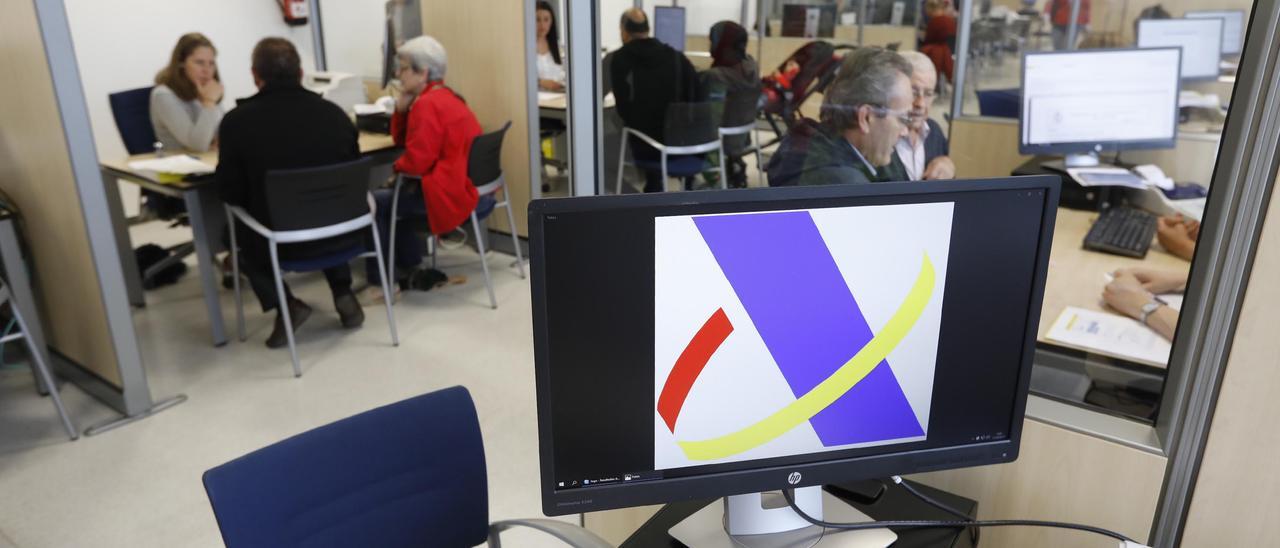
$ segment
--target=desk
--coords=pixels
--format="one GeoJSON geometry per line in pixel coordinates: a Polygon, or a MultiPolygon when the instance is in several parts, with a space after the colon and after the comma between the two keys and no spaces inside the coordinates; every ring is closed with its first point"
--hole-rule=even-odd
{"type": "MultiPolygon", "coordinates": [[[[1071,306],[1096,311],[1115,313],[1105,306],[1100,298],[1107,282],[1103,274],[1123,268],[1142,267],[1180,271],[1187,271],[1190,266],[1188,262],[1170,254],[1157,244],[1153,244],[1145,259],[1138,259],[1084,250],[1082,242],[1097,214],[1092,212],[1058,208],[1037,340],[1038,342],[1075,349],[1132,362],[1134,358],[1114,356],[1094,349],[1080,348],[1047,339],[1046,335],[1053,323],[1067,306],[1071,306]]],[[[1149,361],[1137,361],[1145,365],[1165,369],[1168,364],[1149,361]]]]}
{"type": "MultiPolygon", "coordinates": [[[[667,504],[622,544],[618,548],[642,548],[657,547],[684,548],[683,544],[670,538],[668,530],[681,521],[709,504],[718,503],[720,499],[711,499],[667,504]]],[[[876,520],[955,520],[953,516],[922,502],[897,485],[890,484],[879,500],[872,504],[865,504],[849,501],[859,510],[876,520]]],[[[913,529],[891,528],[898,536],[898,540],[893,544],[894,548],[937,547],[957,548],[972,546],[968,532],[954,529],[913,529]]],[[[978,502],[916,483],[910,482],[922,493],[971,516],[976,515],[978,502]]],[[[840,493],[833,493],[846,500],[840,493]]]]}
{"type": "MultiPolygon", "coordinates": [[[[126,289],[130,303],[136,306],[145,306],[145,297],[118,189],[117,181],[126,181],[164,195],[182,199],[185,203],[192,230],[198,269],[214,346],[223,346],[227,341],[219,294],[219,275],[214,254],[222,248],[221,235],[225,228],[225,213],[216,187],[210,179],[192,182],[163,183],[157,180],[155,173],[133,170],[128,167],[129,162],[154,157],[154,154],[141,154],[114,161],[103,161],[100,166],[107,191],[111,219],[126,280],[126,289]]],[[[390,135],[361,132],[358,144],[363,155],[374,157],[374,164],[390,164],[400,155],[390,135]]],[[[211,165],[217,165],[217,151],[212,151],[197,155],[200,160],[211,165]]]]}

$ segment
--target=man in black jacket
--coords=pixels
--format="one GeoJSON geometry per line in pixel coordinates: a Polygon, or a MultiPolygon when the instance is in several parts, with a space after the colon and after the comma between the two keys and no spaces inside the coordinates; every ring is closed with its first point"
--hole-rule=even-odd
{"type": "Polygon", "coordinates": [[[847,55],[836,78],[826,90],[821,108],[821,123],[806,119],[790,129],[766,168],[769,186],[856,184],[907,180],[905,172],[893,162],[895,142],[907,135],[912,119],[911,65],[895,52],[866,46],[847,55]]]}
{"type": "Polygon", "coordinates": [[[934,91],[937,83],[937,71],[929,57],[917,51],[907,51],[899,54],[912,65],[911,79],[913,98],[911,114],[913,122],[907,136],[899,140],[895,147],[894,163],[895,168],[905,172],[909,180],[954,179],[956,166],[949,156],[949,146],[946,135],[939,124],[930,118],[930,111],[935,95],[934,91]]]}
{"type": "MultiPolygon", "coordinates": [[[[257,44],[252,55],[252,70],[259,92],[225,115],[219,130],[219,160],[216,176],[225,203],[240,206],[269,229],[273,226],[266,203],[265,174],[270,170],[314,167],[345,162],[360,158],[357,130],[341,108],[302,87],[300,60],[294,45],[282,38],[266,38],[257,44]]],[[[279,307],[267,241],[241,223],[237,223],[237,242],[241,249],[242,268],[265,312],[279,307]]],[[[344,264],[323,270],[343,326],[351,329],[362,325],[364,314],[352,291],[352,277],[349,265],[344,264]]],[[[343,250],[361,242],[359,235],[348,235],[315,242],[280,245],[280,257],[285,260],[312,258],[343,250]]],[[[284,285],[294,332],[309,316],[312,308],[293,296],[284,285]]],[[[288,344],[282,315],[277,313],[274,330],[265,342],[269,348],[277,348],[288,344]]]]}
{"type": "MultiPolygon", "coordinates": [[[[697,94],[697,73],[687,58],[680,52],[649,36],[649,23],[643,11],[632,7],[622,14],[620,31],[624,45],[612,57],[609,67],[611,85],[618,113],[629,128],[635,129],[661,142],[665,142],[664,123],[667,107],[670,103],[695,101],[697,94]]],[[[636,139],[631,139],[632,154],[639,162],[657,162],[661,159],[659,151],[636,139]]],[[[665,187],[659,170],[646,170],[645,192],[661,192],[665,187]]]]}

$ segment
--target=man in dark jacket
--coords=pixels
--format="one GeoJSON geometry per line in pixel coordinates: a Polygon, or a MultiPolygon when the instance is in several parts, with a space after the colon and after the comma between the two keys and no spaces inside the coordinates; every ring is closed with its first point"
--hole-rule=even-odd
{"type": "Polygon", "coordinates": [[[937,82],[937,70],[928,56],[916,51],[907,51],[899,54],[911,64],[913,69],[911,78],[913,98],[912,109],[912,125],[907,136],[899,140],[895,147],[894,168],[905,172],[909,180],[923,180],[954,179],[956,166],[949,156],[949,144],[946,136],[940,125],[930,118],[930,110],[935,96],[934,92],[937,82]]]}
{"type": "MultiPolygon", "coordinates": [[[[667,107],[670,103],[695,101],[697,93],[696,72],[692,65],[682,53],[649,36],[649,23],[643,11],[632,7],[623,13],[620,30],[624,46],[617,51],[609,65],[610,79],[618,113],[629,128],[635,129],[661,142],[665,142],[664,125],[667,107]]],[[[631,139],[632,154],[640,162],[657,162],[661,159],[659,151],[636,139],[631,139]]],[[[660,170],[646,170],[645,192],[661,192],[664,187],[660,170]]]]}
{"type": "MultiPolygon", "coordinates": [[[[259,92],[243,102],[223,118],[219,132],[219,158],[217,180],[225,203],[239,206],[269,229],[273,226],[266,204],[265,173],[270,170],[314,167],[345,162],[360,158],[357,130],[341,108],[302,87],[299,55],[293,45],[283,38],[267,38],[258,43],[252,54],[252,70],[259,92]]],[[[279,307],[267,241],[241,223],[237,223],[237,238],[243,270],[264,310],[269,311],[279,307]]],[[[349,264],[324,269],[343,327],[353,328],[362,325],[364,315],[352,291],[352,278],[349,264]]],[[[362,242],[362,234],[352,234],[315,242],[280,245],[281,259],[294,260],[320,256],[349,248],[362,242]]],[[[285,285],[292,327],[295,331],[310,316],[311,308],[291,294],[285,285]]],[[[277,348],[288,344],[282,315],[277,313],[274,330],[265,342],[269,348],[277,348]]]]}
{"type": "Polygon", "coordinates": [[[839,74],[826,91],[821,109],[821,123],[805,119],[790,130],[766,168],[770,186],[849,184],[907,180],[906,174],[893,165],[894,144],[909,131],[912,94],[910,80],[912,66],[895,52],[877,48],[862,48],[849,54],[843,62],[839,74]]]}

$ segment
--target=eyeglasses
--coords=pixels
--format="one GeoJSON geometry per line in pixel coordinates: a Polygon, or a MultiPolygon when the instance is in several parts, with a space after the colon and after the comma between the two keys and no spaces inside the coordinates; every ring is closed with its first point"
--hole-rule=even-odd
{"type": "Polygon", "coordinates": [[[868,105],[877,116],[884,117],[891,117],[895,119],[904,126],[909,126],[912,124],[913,118],[908,110],[893,110],[886,107],[874,105],[868,105]]]}
{"type": "Polygon", "coordinates": [[[913,98],[917,99],[922,98],[929,99],[933,99],[936,95],[935,90],[931,89],[924,89],[912,87],[913,98]]]}

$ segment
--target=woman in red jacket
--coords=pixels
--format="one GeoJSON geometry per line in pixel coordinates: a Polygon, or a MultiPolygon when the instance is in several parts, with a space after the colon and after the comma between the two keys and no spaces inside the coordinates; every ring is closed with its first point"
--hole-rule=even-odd
{"type": "MultiPolygon", "coordinates": [[[[476,118],[462,99],[443,83],[447,67],[447,57],[443,46],[431,36],[419,36],[397,48],[398,66],[397,75],[402,89],[392,121],[392,134],[396,143],[404,147],[404,153],[393,165],[397,173],[410,178],[421,178],[420,192],[404,193],[398,203],[398,217],[426,217],[431,233],[437,235],[449,233],[466,221],[479,202],[478,193],[467,174],[469,152],[473,139],[482,133],[476,118]]],[[[416,231],[397,230],[396,266],[411,270],[422,262],[423,254],[416,231]]],[[[377,216],[384,252],[388,249],[392,190],[381,190],[374,193],[377,204],[377,216]]],[[[365,271],[372,287],[379,288],[380,280],[377,265],[370,258],[365,271]]]]}

